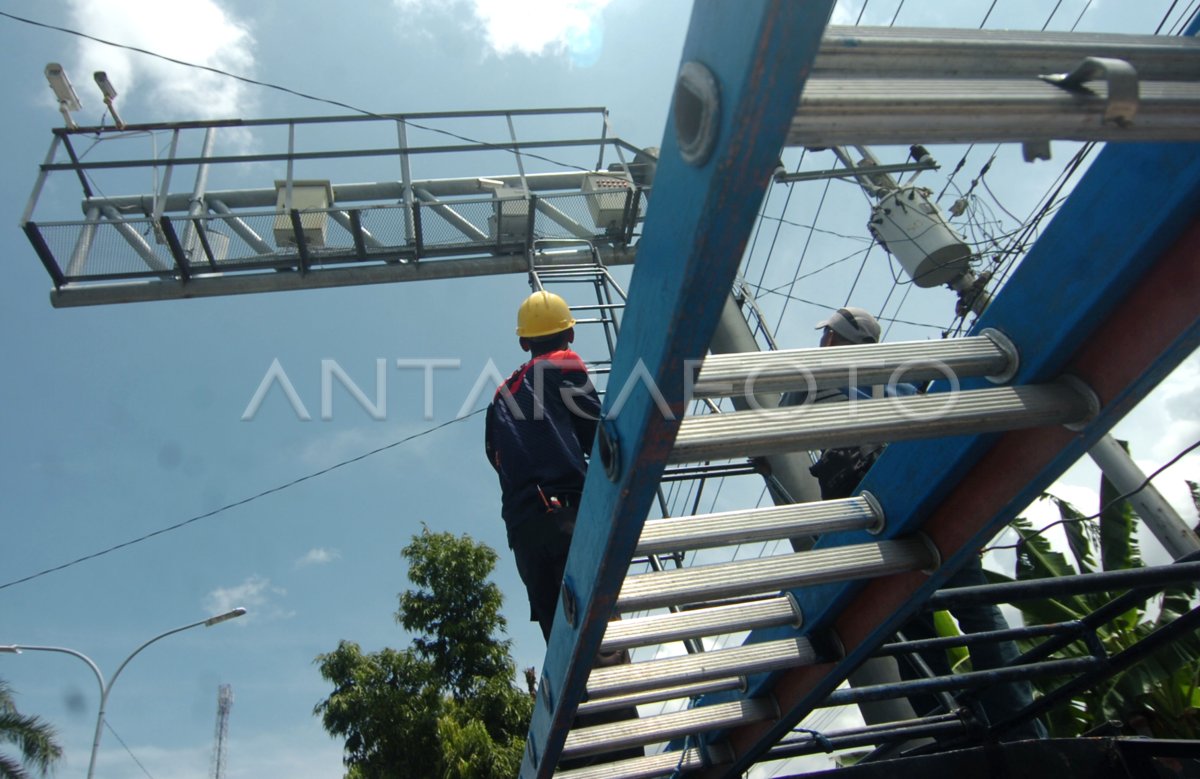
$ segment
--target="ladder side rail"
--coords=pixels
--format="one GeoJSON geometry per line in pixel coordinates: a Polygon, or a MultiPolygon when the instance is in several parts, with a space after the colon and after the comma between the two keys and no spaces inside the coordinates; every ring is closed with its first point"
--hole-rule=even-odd
{"type": "MultiPolygon", "coordinates": [[[[821,34],[832,12],[832,1],[802,3],[699,4],[694,10],[683,54],[682,83],[664,135],[659,171],[664,183],[655,187],[656,207],[648,217],[638,249],[644,260],[635,267],[624,336],[614,362],[614,387],[629,381],[639,360],[662,393],[671,415],[662,413],[649,393],[631,393],[619,414],[608,413],[601,423],[564,579],[564,605],[556,615],[521,771],[523,779],[552,776],[612,608],[664,466],[666,451],[674,437],[684,405],[683,361],[697,359],[705,352],[782,143],[821,34]]],[[[612,412],[614,393],[605,399],[605,412],[612,412]]]]}

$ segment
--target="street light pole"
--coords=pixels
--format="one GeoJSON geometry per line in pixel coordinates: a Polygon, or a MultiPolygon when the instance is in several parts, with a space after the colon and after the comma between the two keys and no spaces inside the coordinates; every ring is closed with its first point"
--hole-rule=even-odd
{"type": "Polygon", "coordinates": [[[246,608],[238,607],[228,612],[166,631],[144,642],[123,660],[107,683],[95,662],[81,652],[63,647],[24,645],[0,645],[0,652],[19,654],[23,651],[42,651],[63,653],[76,657],[85,662],[96,676],[100,691],[99,708],[87,775],[87,779],[93,779],[94,771],[103,728],[107,700],[115,681],[131,660],[150,645],[171,635],[200,626],[209,627],[241,616],[246,613],[246,608]]]}

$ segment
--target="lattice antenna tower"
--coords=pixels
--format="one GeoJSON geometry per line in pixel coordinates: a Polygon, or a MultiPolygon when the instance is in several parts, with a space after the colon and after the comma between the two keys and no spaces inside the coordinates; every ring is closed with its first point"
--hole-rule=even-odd
{"type": "Polygon", "coordinates": [[[211,763],[211,779],[223,779],[227,760],[228,722],[234,699],[231,685],[224,684],[219,686],[217,716],[214,737],[214,745],[211,763]]]}

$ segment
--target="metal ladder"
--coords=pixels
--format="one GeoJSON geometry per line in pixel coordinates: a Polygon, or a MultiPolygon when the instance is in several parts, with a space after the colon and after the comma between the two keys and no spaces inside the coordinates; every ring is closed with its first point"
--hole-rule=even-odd
{"type": "MultiPolygon", "coordinates": [[[[615,600],[615,612],[629,612],[673,606],[679,611],[610,623],[600,648],[606,651],[779,627],[799,627],[804,617],[788,591],[796,588],[867,579],[935,568],[941,563],[936,549],[920,533],[760,558],[628,576],[615,600]]],[[[1087,390],[1069,382],[959,392],[951,410],[931,413],[923,407],[946,404],[947,393],[836,404],[685,417],[668,462],[687,462],[953,434],[1083,422],[1095,410],[1087,390]]],[[[816,389],[886,381],[898,369],[910,368],[904,379],[980,376],[1005,377],[1016,369],[1016,350],[1001,335],[992,334],[945,341],[901,343],[712,356],[705,360],[694,386],[698,396],[719,397],[745,392],[751,380],[754,390],[816,389]]],[[[787,637],[691,655],[592,671],[580,713],[667,700],[691,699],[708,693],[745,689],[747,676],[789,668],[829,663],[840,656],[836,637],[819,635],[787,637]]],[[[887,522],[876,499],[867,494],[848,499],[646,521],[636,549],[639,554],[688,551],[746,543],[858,531],[883,534],[887,522]]],[[[571,731],[561,757],[570,759],[699,734],[779,716],[768,696],[571,731]]],[[[714,760],[694,749],[557,773],[570,779],[659,776],[714,760]]]]}
{"type": "MultiPolygon", "coordinates": [[[[1166,244],[1200,232],[1200,150],[1177,145],[1105,151],[981,321],[1010,335],[1021,354],[990,335],[936,344],[890,344],[792,353],[738,356],[707,361],[690,387],[700,393],[729,394],[722,384],[751,383],[756,392],[869,383],[873,363],[949,360],[967,379],[958,391],[811,408],[747,411],[702,418],[663,419],[648,399],[619,419],[602,420],[597,451],[603,470],[591,469],[521,776],[551,776],[556,759],[602,755],[619,747],[675,740],[671,752],[560,773],[569,777],[666,776],[695,771],[706,777],[739,775],[816,706],[1016,511],[1080,455],[1200,340],[1194,305],[1168,291],[1182,280],[1200,286],[1187,252],[1166,244]],[[645,510],[664,464],[892,441],[852,500],[646,523],[645,510]],[[742,537],[789,538],[799,531],[820,536],[814,549],[772,557],[625,577],[620,571],[635,552],[676,544],[692,550],[742,537]],[[597,649],[725,634],[753,630],[743,647],[591,671],[589,660],[597,649]],[[570,731],[575,711],[664,699],[687,700],[685,709],[642,719],[570,731]],[[1137,186],[1136,218],[1095,224],[1094,213],[1115,207],[1120,186],[1151,169],[1163,180],[1137,186]],[[1112,255],[1102,268],[1083,263],[1077,241],[1081,228],[1103,233],[1112,255]],[[609,624],[610,613],[667,604],[680,612],[609,624]],[[1153,344],[1132,343],[1121,335],[1148,318],[1154,328],[1138,331],[1153,344]],[[1085,274],[1089,283],[1065,300],[1057,293],[1076,279],[1085,274]],[[959,348],[983,349],[968,359],[959,348]]],[[[818,38],[832,4],[760,4],[736,11],[708,5],[696,8],[656,186],[655,213],[671,216],[648,219],[631,288],[630,316],[640,327],[626,334],[614,363],[614,377],[628,378],[633,357],[649,355],[651,379],[664,381],[669,406],[685,395],[670,383],[674,368],[703,352],[754,216],[729,204],[757,202],[775,166],[779,144],[828,144],[804,134],[821,111],[822,58],[842,47],[852,62],[856,46],[818,38]],[[721,136],[703,137],[715,114],[755,119],[722,126],[721,136]],[[764,100],[761,73],[772,76],[775,95],[764,100]]],[[[922,109],[890,136],[856,135],[855,123],[876,126],[880,103],[867,99],[829,109],[829,144],[994,139],[1039,143],[1046,137],[1143,140],[1163,127],[1152,111],[1131,120],[1119,65],[1100,63],[1115,74],[1105,98],[1082,91],[1096,66],[1036,88],[1053,99],[1009,103],[1023,131],[993,134],[970,121],[978,106],[958,110],[958,119],[922,109]],[[1038,124],[1043,110],[1075,112],[1074,120],[1038,124]]],[[[1165,45],[1193,68],[1195,46],[1175,40],[1165,45]]],[[[1000,49],[965,32],[959,37],[989,56],[1000,49]]],[[[1195,139],[1193,124],[1166,131],[1169,138],[1195,139]]],[[[1173,105],[1186,124],[1194,109],[1187,96],[1173,105]]],[[[911,65],[929,55],[915,45],[900,55],[911,65]]],[[[1035,42],[1051,53],[1064,44],[1047,37],[1035,42]]],[[[927,95],[906,93],[897,102],[920,104],[927,95]]],[[[938,46],[955,34],[937,30],[938,46]]]]}
{"type": "Polygon", "coordinates": [[[611,363],[620,329],[620,313],[624,308],[627,295],[608,269],[594,243],[583,239],[537,239],[531,242],[528,253],[530,287],[535,291],[545,289],[546,285],[592,285],[596,302],[570,305],[571,310],[579,314],[576,318],[578,325],[600,325],[607,348],[607,360],[589,360],[589,372],[605,376],[611,369],[611,363]],[[583,245],[590,259],[586,262],[569,264],[549,263],[538,264],[554,249],[579,249],[583,245]]]}

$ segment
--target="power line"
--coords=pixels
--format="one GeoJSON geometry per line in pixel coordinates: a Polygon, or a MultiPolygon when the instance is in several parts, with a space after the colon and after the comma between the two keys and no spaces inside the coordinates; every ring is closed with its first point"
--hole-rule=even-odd
{"type": "Polygon", "coordinates": [[[285,490],[333,471],[430,434],[450,425],[469,419],[486,409],[478,409],[464,416],[461,416],[380,447],[250,496],[169,526],[76,559],[0,585],[1,590],[45,576],[103,556],[179,529],[194,523],[223,513],[285,490]]]}
{"type": "MultiPolygon", "coordinates": [[[[256,86],[274,90],[305,99],[330,105],[375,118],[391,121],[402,121],[415,128],[451,137],[461,141],[515,154],[518,153],[502,144],[495,144],[475,139],[446,130],[420,124],[407,119],[400,120],[395,116],[381,114],[340,101],[306,93],[284,86],[251,78],[210,66],[184,61],[135,46],[114,42],[68,28],[41,22],[0,10],[0,16],[31,25],[64,33],[109,46],[130,51],[186,67],[201,70],[256,86]]],[[[524,150],[523,156],[544,161],[562,167],[590,173],[588,168],[562,162],[524,150]]]]}
{"type": "Polygon", "coordinates": [[[1058,0],[1058,1],[1040,30],[1045,31],[1062,4],[1063,0],[1058,0]]]}
{"type": "Polygon", "coordinates": [[[1178,0],[1172,0],[1171,5],[1165,13],[1154,33],[1155,35],[1159,34],[1173,12],[1178,3],[1178,0]]]}
{"type": "MultiPolygon", "coordinates": [[[[819,302],[798,297],[775,289],[763,288],[748,282],[747,283],[761,293],[779,295],[793,301],[809,305],[829,311],[835,311],[839,306],[819,302]]],[[[940,331],[944,330],[943,326],[932,324],[879,316],[878,320],[932,329],[940,331]]]]}
{"type": "Polygon", "coordinates": [[[1112,507],[1146,489],[1156,477],[1177,463],[1185,456],[1200,447],[1200,439],[1176,454],[1176,455],[1149,475],[1135,488],[1114,498],[1102,506],[1100,510],[1094,514],[1086,516],[1063,518],[1050,523],[1027,536],[1022,536],[1015,544],[990,546],[980,551],[981,553],[999,549],[1019,549],[1030,539],[1041,535],[1052,528],[1070,522],[1082,522],[1097,519],[1112,507]]]}
{"type": "Polygon", "coordinates": [[[146,776],[150,779],[155,779],[153,776],[132,751],[126,743],[110,724],[106,717],[104,724],[146,776]]]}
{"type": "Polygon", "coordinates": [[[1092,4],[1092,0],[1088,0],[1084,7],[1081,11],[1079,15],[1071,26],[1070,31],[1074,31],[1092,4]]]}

